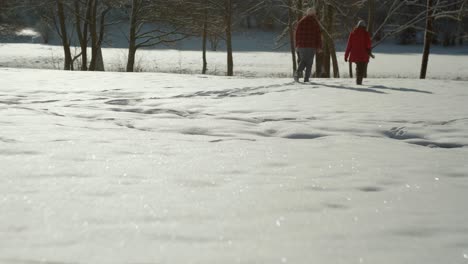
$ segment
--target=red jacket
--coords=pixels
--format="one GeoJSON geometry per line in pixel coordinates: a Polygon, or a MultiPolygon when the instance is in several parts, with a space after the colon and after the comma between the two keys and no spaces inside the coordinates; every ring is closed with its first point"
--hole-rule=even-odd
{"type": "Polygon", "coordinates": [[[345,59],[354,62],[369,62],[369,57],[371,50],[371,41],[369,33],[362,27],[358,27],[350,34],[345,54],[345,59]]]}
{"type": "Polygon", "coordinates": [[[296,48],[314,48],[318,49],[322,47],[322,43],[320,26],[315,16],[306,16],[299,21],[295,31],[295,40],[296,48]]]}

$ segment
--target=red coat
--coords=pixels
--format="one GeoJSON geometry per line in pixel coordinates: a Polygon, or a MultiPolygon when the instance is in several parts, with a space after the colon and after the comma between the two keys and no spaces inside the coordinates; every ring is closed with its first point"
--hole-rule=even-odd
{"type": "Polygon", "coordinates": [[[345,54],[345,59],[354,62],[369,62],[369,57],[371,50],[371,41],[369,33],[362,27],[358,27],[350,34],[345,54]]]}
{"type": "Polygon", "coordinates": [[[299,21],[295,31],[295,40],[296,48],[313,48],[318,49],[322,47],[322,43],[320,26],[315,16],[306,16],[299,21]]]}

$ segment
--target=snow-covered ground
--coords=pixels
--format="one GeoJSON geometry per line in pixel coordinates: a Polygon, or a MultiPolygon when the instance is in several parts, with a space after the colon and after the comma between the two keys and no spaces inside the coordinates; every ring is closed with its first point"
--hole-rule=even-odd
{"type": "MultiPolygon", "coordinates": [[[[202,66],[198,40],[192,39],[179,44],[172,50],[161,48],[138,51],[136,70],[156,73],[90,73],[16,69],[11,68],[61,69],[63,53],[61,46],[0,42],[0,264],[49,263],[380,263],[468,263],[468,193],[468,105],[468,49],[433,47],[427,77],[440,80],[418,81],[422,47],[384,44],[373,50],[378,59],[372,60],[365,86],[355,86],[350,79],[318,80],[306,85],[275,77],[290,77],[291,60],[289,52],[273,52],[275,32],[243,32],[236,36],[234,46],[235,78],[161,73],[199,73],[202,66]]],[[[103,49],[107,71],[124,71],[127,53],[119,30],[109,43],[116,47],[103,49]]],[[[209,74],[225,74],[225,52],[208,52],[209,74]]],[[[23,29],[11,42],[37,41],[37,32],[23,29]]],[[[339,52],[341,76],[347,77],[348,68],[339,52]]],[[[343,50],[343,43],[338,43],[338,50],[343,50]]]]}
{"type": "MultiPolygon", "coordinates": [[[[371,61],[369,68],[369,77],[376,78],[418,78],[421,64],[421,46],[401,46],[389,44],[384,44],[375,48],[376,59],[371,61]]],[[[291,77],[292,69],[291,55],[287,52],[273,52],[264,47],[264,51],[244,51],[249,47],[241,42],[243,51],[234,51],[234,67],[235,75],[246,77],[291,77]]],[[[36,44],[12,44],[0,43],[0,67],[30,68],[43,69],[62,69],[63,49],[59,46],[55,46],[36,44]]],[[[175,73],[200,73],[202,66],[202,56],[201,51],[185,50],[155,49],[137,51],[136,71],[175,73]]],[[[434,47],[429,62],[427,77],[433,79],[468,80],[468,47],[450,48],[434,47]]],[[[103,51],[106,70],[111,71],[124,71],[126,67],[127,49],[123,48],[105,48],[103,51]]],[[[222,51],[208,53],[208,68],[210,74],[225,75],[226,69],[226,53],[222,51]]],[[[341,76],[348,77],[348,64],[344,62],[343,52],[338,52],[338,57],[341,76]]]]}
{"type": "MultiPolygon", "coordinates": [[[[368,79],[363,86],[355,86],[351,79],[317,80],[309,84],[298,84],[282,78],[249,78],[151,73],[96,73],[14,69],[0,69],[0,263],[169,263],[331,263],[412,263],[468,263],[468,105],[468,82],[447,80],[368,79]]],[[[263,62],[274,68],[276,60],[263,62]]]]}

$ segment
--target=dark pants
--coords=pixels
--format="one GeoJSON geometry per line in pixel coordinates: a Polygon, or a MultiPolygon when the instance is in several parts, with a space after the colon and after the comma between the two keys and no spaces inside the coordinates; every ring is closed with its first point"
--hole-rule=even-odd
{"type": "Polygon", "coordinates": [[[367,75],[368,63],[366,63],[364,72],[364,76],[362,77],[367,78],[367,75]]]}
{"type": "MultiPolygon", "coordinates": [[[[300,65],[301,60],[300,55],[300,54],[296,49],[297,64],[298,65],[300,65]]],[[[300,73],[296,73],[298,78],[302,78],[303,76],[303,72],[298,72],[300,73]]]]}
{"type": "Polygon", "coordinates": [[[304,82],[308,82],[311,75],[313,63],[315,55],[315,49],[311,48],[298,48],[298,52],[300,56],[300,63],[297,72],[297,76],[300,76],[300,72],[301,74],[305,68],[304,82]]]}
{"type": "Polygon", "coordinates": [[[365,62],[356,62],[356,83],[359,85],[361,85],[365,74],[366,74],[367,63],[365,62]]]}

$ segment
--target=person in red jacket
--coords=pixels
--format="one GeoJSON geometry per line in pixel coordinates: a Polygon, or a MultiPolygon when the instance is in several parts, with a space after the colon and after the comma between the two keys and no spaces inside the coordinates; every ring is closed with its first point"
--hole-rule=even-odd
{"type": "Polygon", "coordinates": [[[306,13],[306,16],[299,21],[295,31],[295,46],[297,51],[299,55],[300,61],[297,71],[294,76],[294,80],[298,81],[299,77],[305,68],[304,82],[308,82],[311,75],[313,63],[316,52],[321,52],[322,43],[320,25],[318,21],[316,16],[316,12],[314,8],[309,8],[306,13]]]}
{"type": "Polygon", "coordinates": [[[360,20],[356,28],[351,32],[349,37],[345,54],[345,61],[348,61],[356,63],[356,75],[357,79],[356,82],[358,85],[362,85],[362,83],[370,56],[374,58],[371,52],[371,39],[369,34],[366,29],[366,24],[364,20],[360,20]]]}

